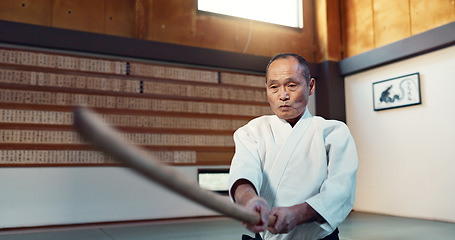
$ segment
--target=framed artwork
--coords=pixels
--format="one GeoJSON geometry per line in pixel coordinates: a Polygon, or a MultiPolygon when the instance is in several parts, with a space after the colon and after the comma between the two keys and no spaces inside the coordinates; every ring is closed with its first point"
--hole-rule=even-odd
{"type": "Polygon", "coordinates": [[[421,104],[420,84],[420,80],[419,73],[411,74],[389,79],[376,82],[373,83],[373,102],[375,111],[414,105],[421,104]]]}
{"type": "Polygon", "coordinates": [[[213,191],[219,193],[223,195],[228,195],[229,187],[229,169],[198,169],[198,174],[197,178],[199,186],[202,188],[213,191]]]}

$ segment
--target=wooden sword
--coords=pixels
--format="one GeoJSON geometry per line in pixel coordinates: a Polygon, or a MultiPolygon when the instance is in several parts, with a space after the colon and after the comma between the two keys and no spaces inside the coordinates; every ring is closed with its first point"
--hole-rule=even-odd
{"type": "MultiPolygon", "coordinates": [[[[74,113],[74,126],[78,133],[87,141],[116,160],[123,163],[146,178],[155,182],[195,202],[224,215],[246,223],[256,224],[260,224],[260,215],[256,212],[234,203],[227,198],[208,190],[202,188],[194,181],[169,166],[162,164],[156,159],[144,150],[129,143],[120,137],[120,133],[109,126],[91,110],[85,107],[78,107],[74,113]]],[[[273,226],[276,220],[276,216],[268,216],[269,226],[273,226]]]]}

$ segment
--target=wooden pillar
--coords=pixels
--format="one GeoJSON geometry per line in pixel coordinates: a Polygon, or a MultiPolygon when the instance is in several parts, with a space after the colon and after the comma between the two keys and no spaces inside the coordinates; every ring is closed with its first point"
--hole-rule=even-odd
{"type": "Polygon", "coordinates": [[[317,114],[328,119],[335,119],[345,121],[345,107],[344,84],[344,80],[340,73],[338,62],[342,59],[341,23],[340,4],[340,0],[315,0],[316,23],[316,54],[317,69],[316,94],[316,110],[317,114]]]}
{"type": "Polygon", "coordinates": [[[345,99],[344,80],[341,74],[339,66],[339,62],[331,61],[325,61],[317,64],[317,69],[318,75],[316,79],[316,111],[317,115],[321,116],[327,119],[334,119],[346,122],[345,103],[345,99]]]}

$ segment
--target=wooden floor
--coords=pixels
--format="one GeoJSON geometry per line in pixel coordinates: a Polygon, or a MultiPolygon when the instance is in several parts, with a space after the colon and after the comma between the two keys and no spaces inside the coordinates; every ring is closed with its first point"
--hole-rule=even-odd
{"type": "Polygon", "coordinates": [[[345,240],[455,240],[455,223],[451,223],[405,218],[371,214],[354,212],[340,225],[340,239],[345,240]]]}
{"type": "MultiPolygon", "coordinates": [[[[174,240],[241,240],[241,233],[247,233],[240,223],[226,218],[215,218],[211,219],[205,219],[177,221],[171,221],[149,224],[137,224],[133,225],[129,224],[120,226],[110,226],[93,228],[73,229],[69,228],[65,229],[38,231],[24,233],[12,232],[0,232],[0,240],[95,240],[149,240],[153,239],[174,240]]],[[[341,240],[455,240],[455,224],[442,222],[421,220],[363,213],[353,212],[339,228],[341,240]]]]}

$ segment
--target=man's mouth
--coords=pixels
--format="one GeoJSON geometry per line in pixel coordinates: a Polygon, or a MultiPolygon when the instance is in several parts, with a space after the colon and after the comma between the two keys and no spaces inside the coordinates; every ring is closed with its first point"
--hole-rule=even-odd
{"type": "Polygon", "coordinates": [[[292,107],[289,105],[280,105],[279,108],[282,109],[288,109],[292,107]]]}

